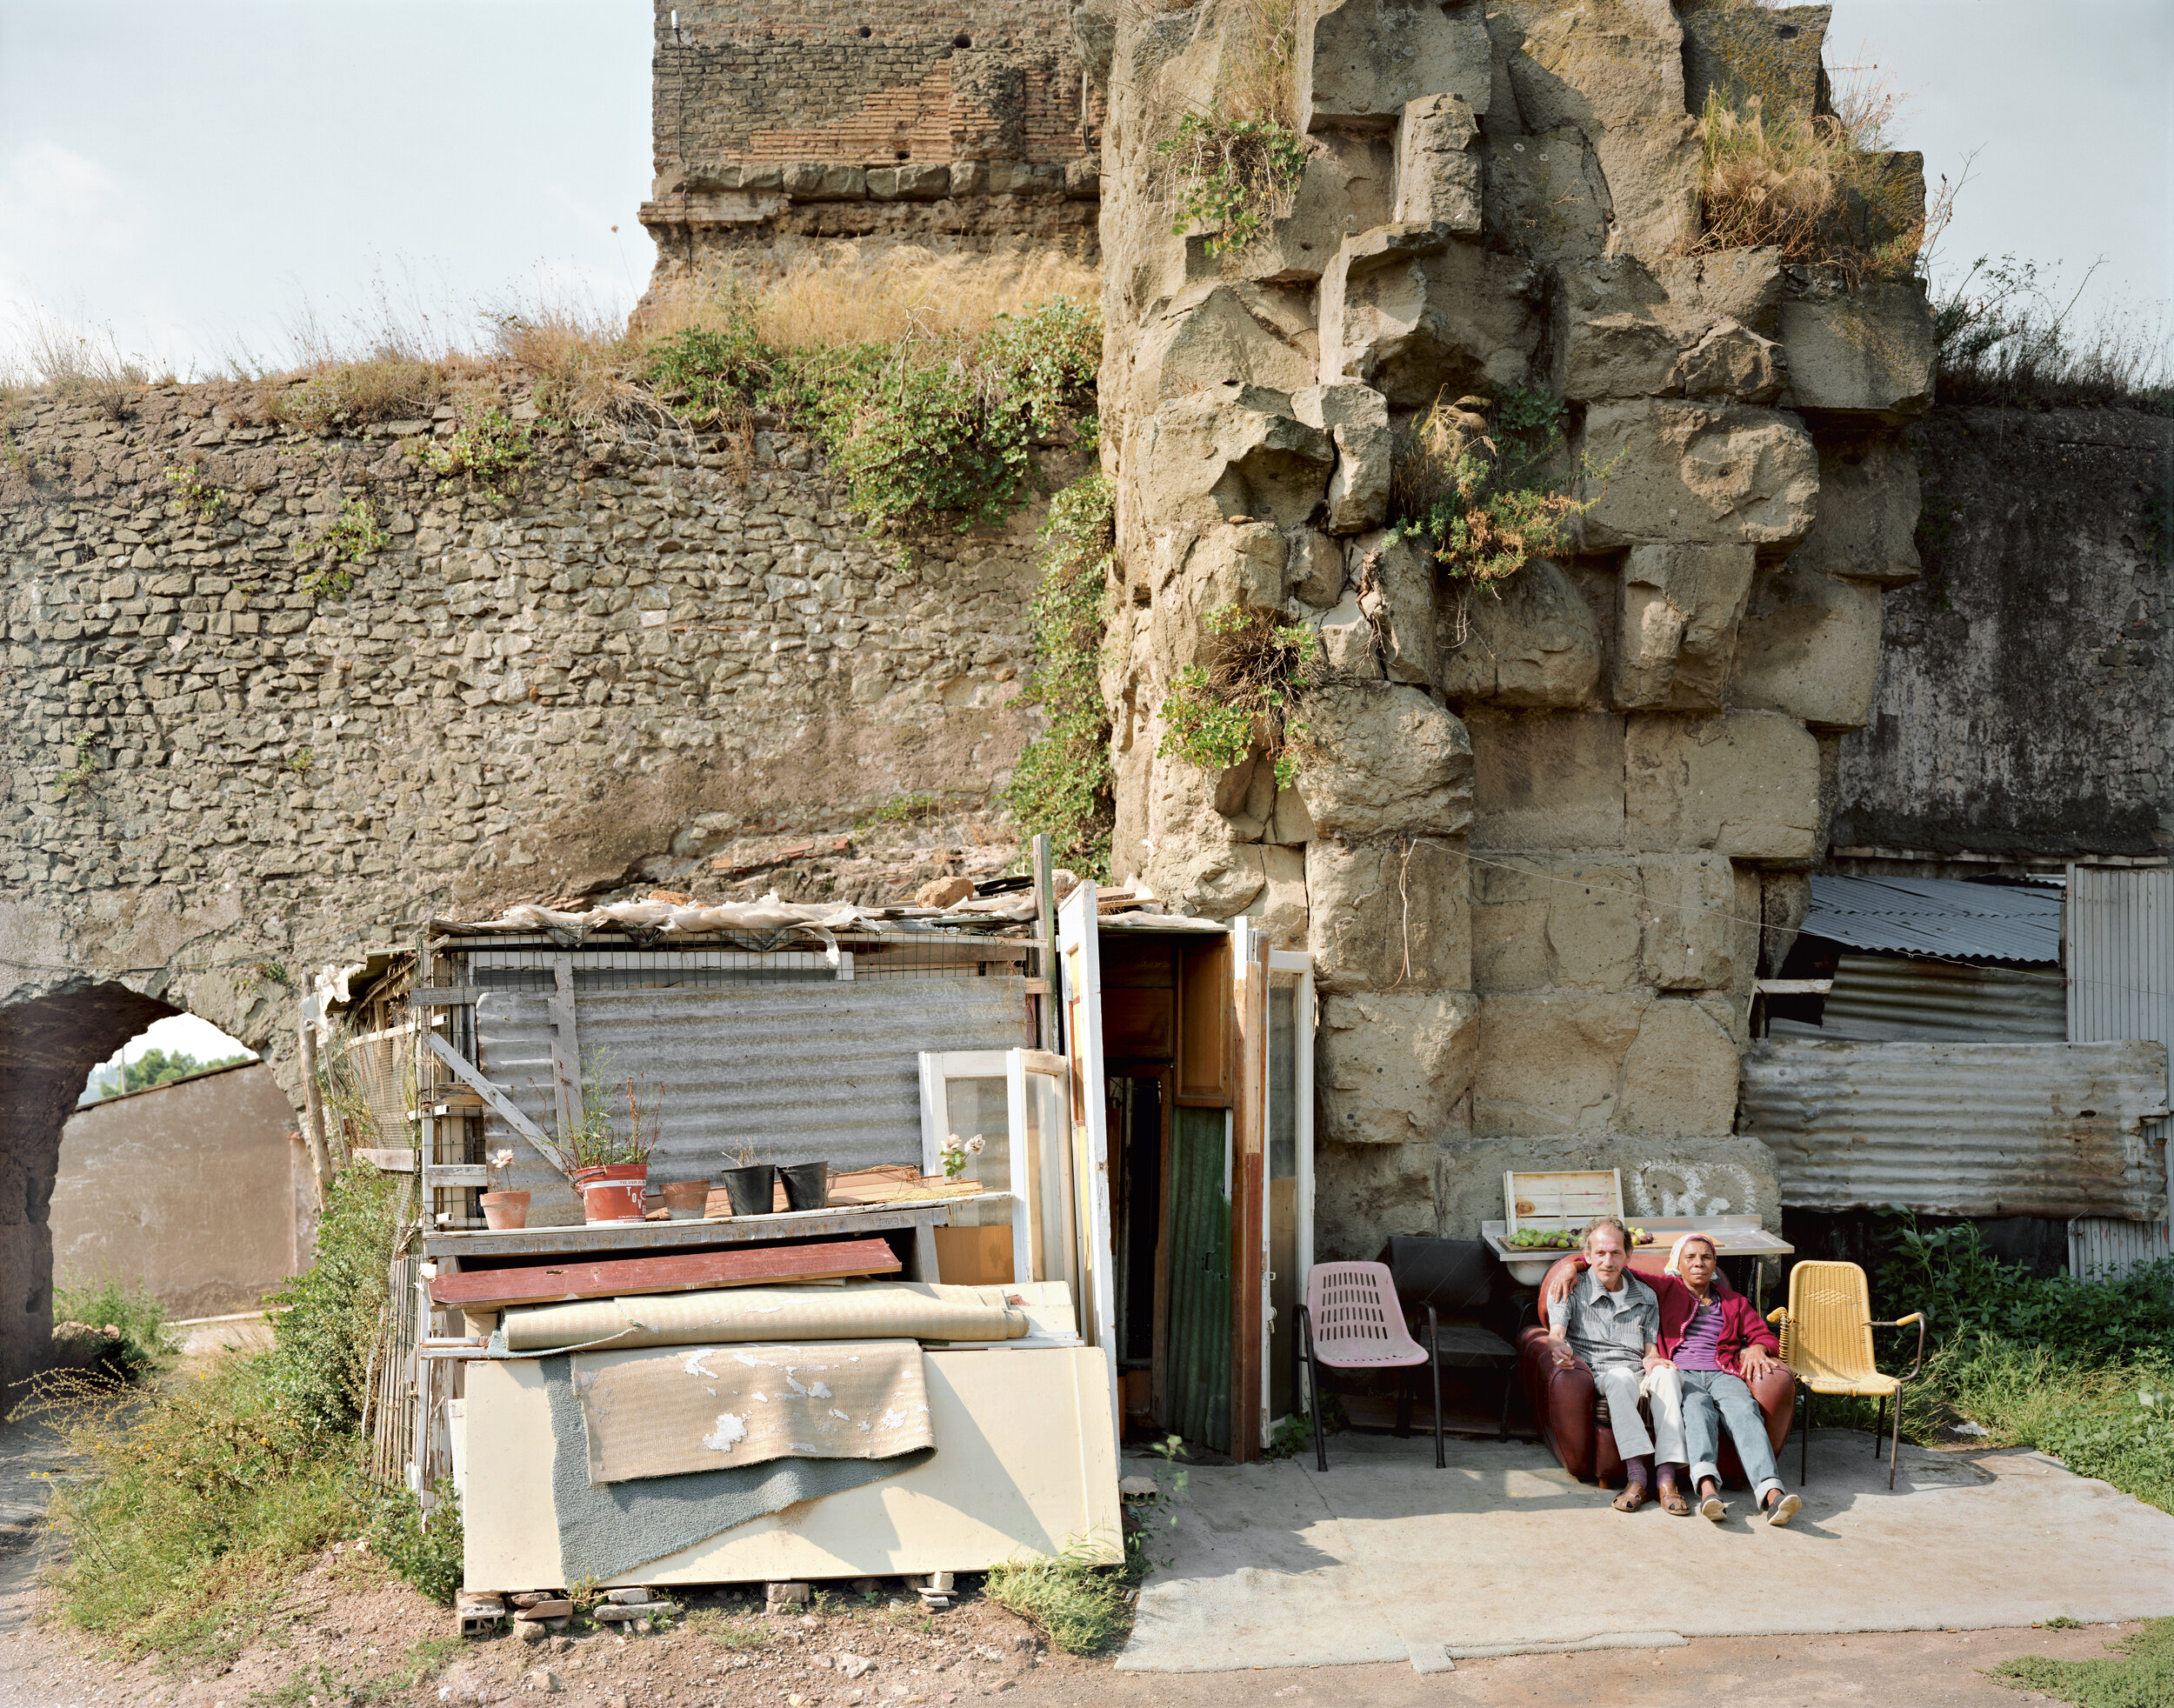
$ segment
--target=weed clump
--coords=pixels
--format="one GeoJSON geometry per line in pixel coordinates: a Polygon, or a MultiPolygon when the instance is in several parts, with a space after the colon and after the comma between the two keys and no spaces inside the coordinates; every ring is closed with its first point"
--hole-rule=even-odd
{"type": "Polygon", "coordinates": [[[1437,569],[1454,582],[1494,589],[1534,557],[1544,556],[1566,543],[1573,523],[1592,503],[1572,497],[1579,479],[1604,477],[1605,470],[1574,466],[1567,453],[1562,401],[1542,391],[1511,387],[1497,407],[1487,399],[1467,396],[1450,404],[1443,399],[1400,430],[1393,452],[1390,506],[1391,537],[1416,541],[1430,552],[1437,569]]]}
{"type": "Polygon", "coordinates": [[[2109,1647],[2107,1658],[2072,1661],[2031,1656],[2014,1658],[1991,1668],[1991,1676],[2004,1684],[2087,1708],[2145,1708],[2174,1701],[2174,1618],[2147,1621],[2140,1630],[2109,1647]]]}
{"type": "Polygon", "coordinates": [[[2097,267],[2089,270],[2064,303],[2050,297],[2037,265],[2008,255],[1997,261],[1982,256],[1937,296],[1933,307],[1937,360],[1936,396],[1944,404],[2004,407],[2121,406],[2157,414],[2174,414],[2174,369],[2164,314],[2111,309],[2087,324],[2078,324],[2075,310],[2097,267]]]}
{"type": "Polygon", "coordinates": [[[1288,787],[1298,775],[1300,751],[1308,731],[1300,710],[1304,691],[1323,679],[1325,660],[1318,634],[1308,625],[1284,624],[1274,614],[1230,604],[1210,610],[1203,621],[1208,637],[1204,660],[1180,668],[1159,710],[1164,728],[1157,757],[1176,757],[1211,772],[1232,769],[1257,752],[1272,763],[1277,787],[1288,787]]]}
{"type": "Polygon", "coordinates": [[[54,1295],[55,1338],[70,1351],[88,1347],[96,1352],[96,1367],[124,1384],[146,1380],[165,1369],[180,1351],[180,1340],[167,1323],[164,1309],[145,1288],[108,1278],[82,1287],[56,1287],[54,1295]]]}
{"type": "Polygon", "coordinates": [[[1056,1556],[997,1565],[988,1572],[984,1589],[989,1598],[1029,1622],[1056,1647],[1075,1655],[1103,1654],[1124,1640],[1130,1627],[1137,1578],[1126,1568],[1106,1568],[1092,1563],[1086,1548],[1075,1543],[1056,1556]]]}
{"type": "Polygon", "coordinates": [[[412,452],[423,467],[438,476],[441,491],[463,485],[494,504],[508,503],[519,484],[522,470],[533,450],[528,432],[516,424],[494,398],[471,392],[456,402],[456,425],[449,437],[410,442],[412,452]]]}
{"type": "Polygon", "coordinates": [[[1112,779],[1108,756],[1109,724],[1099,686],[1107,582],[1116,549],[1114,495],[1107,477],[1097,469],[1057,493],[1039,535],[1043,574],[1030,612],[1031,657],[1024,701],[1041,708],[1048,724],[1024,750],[1003,796],[1024,835],[1049,833],[1052,849],[1091,873],[1107,871],[1113,823],[1112,779]]]}
{"type": "Polygon", "coordinates": [[[282,424],[303,432],[323,436],[377,422],[428,414],[443,397],[446,383],[443,365],[400,350],[382,349],[354,360],[325,363],[298,383],[277,390],[269,400],[269,414],[282,424]]]}

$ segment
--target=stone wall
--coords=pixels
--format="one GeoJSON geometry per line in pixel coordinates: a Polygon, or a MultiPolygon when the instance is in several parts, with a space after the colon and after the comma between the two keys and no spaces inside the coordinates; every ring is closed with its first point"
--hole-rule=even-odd
{"type": "MultiPolygon", "coordinates": [[[[1837,740],[1871,716],[1884,589],[1916,577],[1917,473],[1899,430],[1930,402],[1930,315],[1914,284],[1862,285],[1753,250],[1695,256],[1698,150],[1688,109],[1685,30],[1710,83],[1742,23],[1641,0],[1603,7],[1308,0],[1299,13],[1297,120],[1311,150],[1287,217],[1242,252],[1211,257],[1207,230],[1175,236],[1158,147],[1183,112],[1211,110],[1225,63],[1246,54],[1242,8],[1213,1],[1179,11],[1117,9],[1104,169],[1104,454],[1118,481],[1119,564],[1106,676],[1118,787],[1115,871],[1201,914],[1249,913],[1317,957],[1319,1253],[1370,1258],[1388,1232],[1471,1234],[1500,1207],[1505,1166],[1622,1166],[1634,1213],[1779,1212],[1771,1156],[1733,1128],[1751,983],[1799,921],[1827,841],[1837,740]],[[1551,390],[1569,404],[1572,449],[1600,469],[1574,548],[1490,593],[1461,590],[1384,527],[1392,444],[1417,409],[1520,384],[1551,390]],[[1162,704],[1179,669],[1204,656],[1203,616],[1230,604],[1318,630],[1330,679],[1310,696],[1297,784],[1279,790],[1264,760],[1213,776],[1159,754],[1162,704]]],[[[1760,84],[1807,111],[1819,100],[1819,7],[1747,14],[1760,84]]]]}
{"type": "Polygon", "coordinates": [[[656,7],[652,113],[656,182],[639,217],[658,243],[658,282],[696,277],[715,260],[763,265],[807,240],[904,241],[935,249],[1059,250],[1092,259],[1102,103],[1075,45],[1064,0],[999,5],[975,0],[931,6],[881,0],[829,16],[737,0],[694,0],[690,5],[656,7]]]}
{"type": "Polygon", "coordinates": [[[0,538],[6,630],[0,820],[0,1380],[42,1353],[50,1261],[44,1222],[61,1124],[90,1067],[163,1012],[194,1011],[270,1058],[290,1092],[297,980],[321,965],[407,944],[423,917],[691,875],[704,897],[758,891],[790,865],[790,833],[825,832],[826,881],[896,891],[919,875],[907,835],[890,881],[837,851],[835,838],[903,797],[930,797],[962,811],[951,831],[994,842],[989,798],[1031,731],[1017,701],[1034,570],[1030,513],[1004,529],[911,542],[867,539],[808,442],[761,432],[744,449],[710,439],[548,432],[516,384],[500,402],[533,430],[536,452],[509,507],[437,486],[400,445],[454,427],[451,413],[324,441],[263,425],[250,387],[158,387],[125,399],[117,415],[39,396],[10,410],[0,538]],[[360,498],[390,535],[342,597],[307,590],[312,540],[347,500],[360,498]],[[210,516],[183,504],[169,474],[182,468],[225,497],[210,516]]]}
{"type": "Polygon", "coordinates": [[[1925,496],[1917,537],[1925,576],[1887,601],[1880,677],[1871,724],[1843,739],[1834,835],[1837,857],[1938,864],[2044,866],[2081,855],[2161,859],[2174,852],[2174,651],[2167,643],[2174,583],[2174,420],[2117,410],[1939,409],[1911,431],[1925,496]]]}

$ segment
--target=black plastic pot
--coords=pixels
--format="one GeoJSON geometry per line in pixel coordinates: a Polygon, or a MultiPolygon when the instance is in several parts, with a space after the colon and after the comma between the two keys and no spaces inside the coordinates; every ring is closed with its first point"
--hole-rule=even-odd
{"type": "Polygon", "coordinates": [[[797,1211],[827,1208],[829,1169],[827,1162],[818,1161],[779,1168],[777,1171],[784,1184],[789,1209],[797,1211]]]}
{"type": "Polygon", "coordinates": [[[727,1192],[734,1216],[767,1215],[774,1211],[773,1177],[776,1171],[773,1164],[750,1164],[723,1170],[718,1178],[727,1192]]]}

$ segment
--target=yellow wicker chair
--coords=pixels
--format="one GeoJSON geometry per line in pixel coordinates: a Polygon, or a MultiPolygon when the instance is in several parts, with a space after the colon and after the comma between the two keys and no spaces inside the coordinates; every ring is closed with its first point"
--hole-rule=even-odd
{"type": "Polygon", "coordinates": [[[1924,1361],[1927,1326],[1923,1312],[1913,1312],[1891,1323],[1871,1321],[1867,1279],[1861,1266],[1845,1262],[1800,1261],[1791,1268],[1788,1305],[1769,1314],[1780,1336],[1782,1358],[1797,1378],[1804,1409],[1799,1486],[1806,1482],[1814,1395],[1876,1397],[1879,1403],[1873,1440],[1877,1455],[1878,1433],[1886,1432],[1886,1408],[1891,1399],[1894,1413],[1890,1456],[1890,1489],[1894,1486],[1898,1446],[1901,1386],[1918,1375],[1924,1361]],[[1914,1323],[1919,1330],[1916,1360],[1900,1377],[1882,1374],[1876,1364],[1871,1331],[1876,1327],[1902,1327],[1914,1323]]]}

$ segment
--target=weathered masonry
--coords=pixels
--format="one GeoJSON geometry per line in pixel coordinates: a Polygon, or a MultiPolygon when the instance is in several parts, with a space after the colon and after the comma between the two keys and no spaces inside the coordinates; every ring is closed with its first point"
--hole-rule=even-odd
{"type": "MultiPolygon", "coordinates": [[[[441,491],[396,444],[454,424],[415,421],[323,441],[251,424],[243,387],[197,386],[143,391],[114,419],[88,405],[36,397],[13,410],[0,539],[5,568],[5,784],[0,807],[0,1380],[43,1357],[51,1271],[46,1214],[62,1125],[90,1067],[165,1012],[193,1011],[269,1057],[291,1094],[296,997],[317,967],[357,960],[430,912],[571,894],[703,866],[706,893],[724,888],[736,844],[766,832],[844,831],[902,796],[985,804],[1030,731],[1015,702],[1033,572],[1029,515],[1009,530],[935,537],[910,552],[865,538],[806,442],[763,433],[744,465],[730,447],[604,436],[544,437],[509,505],[441,491]],[[350,497],[370,496],[390,536],[343,594],[309,586],[323,555],[309,546],[350,497]],[[179,498],[169,471],[188,468],[206,496],[179,498]]],[[[510,387],[503,406],[532,419],[526,396],[510,387]]]]}
{"type": "Polygon", "coordinates": [[[1119,480],[1119,590],[1107,664],[1118,781],[1116,871],[1204,914],[1255,913],[1279,940],[1311,948],[1322,1005],[1317,1084],[1320,1256],[1371,1257],[1390,1232],[1475,1234],[1509,1167],[1621,1165],[1635,1205],[1778,1213],[1771,1156],[1735,1125],[1752,981],[1777,964],[1825,851],[1837,741],[1871,714],[1884,590],[1917,577],[1917,473],[1898,430],[1929,404],[1933,344],[1920,285],[1846,282],[1757,249],[1696,254],[1699,153],[1691,115],[1719,66],[1754,72],[1774,110],[1812,109],[1825,9],[1491,6],[1349,0],[1301,10],[1294,79],[1310,151],[1290,210],[1259,242],[1217,257],[1208,230],[1175,232],[1162,145],[1185,114],[1210,111],[1250,23],[1231,4],[1118,15],[1104,165],[1104,442],[1119,480]],[[1570,409],[1571,449],[1599,470],[1573,550],[1523,568],[1495,598],[1440,581],[1426,556],[1385,529],[1394,435],[1434,402],[1525,385],[1560,396],[1570,409]],[[1232,606],[1316,630],[1328,662],[1295,785],[1279,788],[1265,759],[1214,776],[1166,754],[1163,706],[1184,669],[1208,655],[1207,614],[1232,606]]]}
{"type": "Polygon", "coordinates": [[[1063,0],[926,5],[885,0],[814,17],[777,14],[745,0],[695,0],[693,4],[657,6],[652,112],[657,180],[640,217],[658,244],[658,284],[697,275],[720,257],[766,264],[830,239],[902,240],[937,250],[1042,249],[1092,258],[1103,101],[1083,71],[1063,0]]]}

